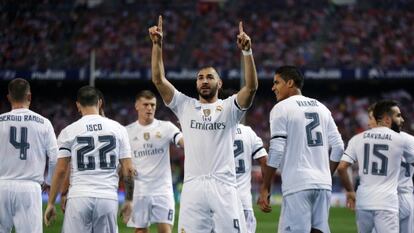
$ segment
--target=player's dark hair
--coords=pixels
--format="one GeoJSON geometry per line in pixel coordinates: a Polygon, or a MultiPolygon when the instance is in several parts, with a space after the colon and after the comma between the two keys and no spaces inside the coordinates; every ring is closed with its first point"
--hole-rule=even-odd
{"type": "Polygon", "coordinates": [[[139,92],[138,92],[135,98],[135,100],[137,100],[141,98],[151,99],[156,98],[155,94],[152,91],[148,90],[143,90],[139,92]]]}
{"type": "Polygon", "coordinates": [[[22,102],[26,100],[27,93],[28,94],[30,94],[30,86],[29,82],[24,79],[20,78],[16,78],[16,79],[11,80],[8,85],[8,93],[10,97],[13,101],[20,102],[22,102]]]}
{"type": "Polygon", "coordinates": [[[382,100],[376,103],[373,111],[373,115],[376,121],[381,121],[385,114],[389,116],[392,116],[393,112],[392,108],[396,106],[398,106],[397,102],[390,100],[382,100]]]}
{"type": "Polygon", "coordinates": [[[375,107],[376,103],[374,103],[370,105],[367,110],[369,112],[367,113],[373,112],[375,107]]]}
{"type": "Polygon", "coordinates": [[[304,77],[300,70],[297,67],[293,66],[282,66],[277,69],[276,68],[275,74],[280,76],[284,81],[293,80],[295,85],[297,88],[302,89],[302,88],[304,84],[304,77]]]}
{"type": "Polygon", "coordinates": [[[93,87],[89,86],[84,86],[80,88],[77,93],[77,101],[83,106],[93,106],[97,105],[98,101],[100,98],[100,94],[99,94],[97,89],[93,87]]]}

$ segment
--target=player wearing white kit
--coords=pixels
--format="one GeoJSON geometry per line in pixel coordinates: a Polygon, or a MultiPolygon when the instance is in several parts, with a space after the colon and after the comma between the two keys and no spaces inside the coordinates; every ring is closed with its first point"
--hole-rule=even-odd
{"type": "Polygon", "coordinates": [[[138,120],[126,127],[132,151],[132,158],[135,168],[139,172],[136,178],[133,202],[133,212],[127,226],[136,228],[135,232],[138,233],[148,232],[148,228],[151,223],[157,223],[159,233],[167,233],[171,232],[174,221],[175,207],[172,180],[169,149],[171,143],[184,147],[182,135],[179,129],[171,122],[158,120],[154,118],[157,103],[155,95],[151,91],[145,90],[139,92],[136,97],[135,108],[138,114],[138,120]]]}
{"type": "MultiPolygon", "coordinates": [[[[414,231],[413,227],[414,221],[414,210],[413,187],[413,181],[412,179],[414,171],[414,165],[406,162],[402,156],[401,167],[397,191],[398,191],[399,209],[399,217],[400,233],[413,233],[414,231]]],[[[375,106],[375,103],[368,108],[368,116],[369,118],[368,127],[371,128],[377,127],[377,123],[373,114],[373,110],[375,106]]],[[[404,132],[400,132],[401,135],[408,140],[414,145],[414,137],[404,132]]],[[[401,119],[399,127],[402,128],[403,120],[401,119]]],[[[371,233],[376,233],[375,228],[371,233]]]]}
{"type": "Polygon", "coordinates": [[[256,220],[252,205],[251,182],[252,163],[253,159],[258,161],[263,171],[267,160],[267,153],[263,146],[262,139],[258,137],[251,127],[239,124],[237,128],[234,143],[234,153],[236,169],[237,188],[237,192],[240,199],[241,200],[248,233],[254,233],[256,230],[256,220]]]}
{"type": "Polygon", "coordinates": [[[374,228],[379,233],[399,233],[398,206],[398,200],[397,189],[402,157],[404,156],[408,163],[414,162],[414,145],[412,145],[399,133],[401,125],[403,121],[400,111],[396,103],[392,101],[380,101],[375,105],[373,114],[377,122],[377,127],[365,131],[351,138],[338,168],[338,172],[341,178],[342,183],[347,191],[347,206],[352,209],[356,208],[358,232],[365,233],[371,233],[374,228]],[[358,162],[359,167],[360,184],[357,190],[355,205],[355,194],[347,170],[354,162],[358,162]]]}
{"type": "Polygon", "coordinates": [[[257,88],[257,76],[251,49],[251,40],[243,31],[242,23],[240,22],[237,40],[238,47],[242,50],[244,63],[245,85],[237,94],[224,100],[218,99],[218,91],[222,86],[222,81],[213,67],[204,68],[199,71],[196,82],[199,99],[191,98],[178,91],[165,77],[162,56],[162,19],[160,15],[158,25],[150,28],[149,33],[153,43],[152,50],[152,79],[167,106],[171,108],[180,121],[185,143],[185,160],[184,169],[185,175],[179,217],[178,232],[187,232],[207,233],[216,232],[246,232],[246,226],[241,211],[241,203],[237,196],[235,167],[234,165],[233,146],[237,125],[246,109],[251,105],[257,88]]]}
{"type": "MultiPolygon", "coordinates": [[[[408,163],[403,156],[401,163],[401,168],[399,176],[398,188],[397,189],[398,193],[399,207],[399,215],[400,233],[414,233],[414,210],[413,181],[414,167],[413,163],[408,163]]],[[[412,145],[414,145],[414,137],[404,132],[399,133],[412,145]]]]}
{"type": "Polygon", "coordinates": [[[63,232],[106,232],[110,233],[117,232],[117,222],[118,200],[117,193],[119,180],[118,175],[119,166],[121,163],[126,191],[126,200],[121,211],[124,216],[124,222],[128,221],[132,208],[132,202],[134,182],[134,170],[131,160],[131,153],[126,129],[118,123],[114,121],[99,115],[100,102],[98,93],[94,87],[86,86],[78,90],[76,106],[81,113],[82,118],[63,129],[58,138],[59,153],[55,172],[53,176],[48,204],[44,217],[47,226],[56,215],[55,200],[67,170],[72,161],[71,179],[63,227],[63,232]]]}
{"type": "Polygon", "coordinates": [[[16,233],[42,233],[42,212],[41,185],[44,181],[44,174],[46,165],[47,157],[49,157],[49,174],[52,173],[56,162],[57,148],[56,137],[52,126],[49,120],[29,109],[31,101],[31,95],[30,84],[24,79],[17,78],[9,82],[8,87],[8,93],[7,97],[11,105],[12,111],[0,115],[0,228],[0,232],[10,233],[14,225],[16,233]]]}
{"type": "Polygon", "coordinates": [[[268,199],[272,178],[276,169],[280,168],[282,177],[282,190],[283,198],[281,218],[282,222],[281,228],[282,232],[320,232],[329,233],[328,217],[332,184],[331,175],[335,170],[343,151],[343,142],[329,110],[319,101],[301,95],[304,78],[298,68],[291,66],[283,66],[276,70],[272,89],[275,93],[278,101],[270,113],[270,127],[271,137],[268,162],[265,171],[259,202],[261,209],[267,213],[271,210],[268,199]]]}

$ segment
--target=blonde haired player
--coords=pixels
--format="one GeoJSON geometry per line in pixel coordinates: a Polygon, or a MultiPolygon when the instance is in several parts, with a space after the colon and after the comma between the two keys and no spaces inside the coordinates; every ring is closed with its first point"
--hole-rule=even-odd
{"type": "Polygon", "coordinates": [[[173,124],[168,121],[162,121],[154,118],[156,110],[157,102],[156,96],[150,90],[143,90],[136,95],[135,108],[138,115],[138,119],[126,127],[128,134],[132,152],[132,159],[135,167],[139,172],[135,180],[135,186],[133,202],[133,211],[128,226],[136,228],[135,233],[142,233],[148,232],[148,227],[153,223],[157,224],[158,233],[170,233],[174,222],[175,208],[172,180],[169,149],[171,143],[184,147],[181,131],[173,124]]]}

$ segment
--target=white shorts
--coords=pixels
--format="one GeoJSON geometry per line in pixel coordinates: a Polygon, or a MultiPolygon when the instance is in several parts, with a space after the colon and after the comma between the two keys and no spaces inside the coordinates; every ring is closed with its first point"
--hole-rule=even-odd
{"type": "Polygon", "coordinates": [[[62,233],[90,233],[94,232],[105,233],[118,233],[117,219],[118,205],[118,201],[109,199],[98,198],[90,197],[77,197],[75,198],[69,198],[67,202],[66,213],[65,211],[62,233]]]}
{"type": "Polygon", "coordinates": [[[244,215],[247,229],[247,233],[255,233],[256,231],[256,219],[253,210],[244,210],[244,215]]]}
{"type": "Polygon", "coordinates": [[[411,193],[401,193],[398,195],[399,201],[399,217],[400,229],[400,233],[413,233],[414,231],[414,226],[413,228],[414,220],[414,203],[413,194],[411,193]]]}
{"type": "Polygon", "coordinates": [[[328,220],[330,203],[331,191],[323,189],[313,189],[301,191],[284,196],[283,197],[280,221],[279,226],[280,232],[293,233],[306,233],[310,232],[312,228],[317,229],[325,233],[330,233],[330,230],[328,220]]]}
{"type": "Polygon", "coordinates": [[[133,212],[130,220],[127,225],[128,227],[141,228],[145,228],[149,227],[153,223],[164,223],[168,224],[173,225],[175,212],[174,210],[175,206],[173,194],[168,195],[146,196],[134,196],[133,201],[133,212]]]}
{"type": "Polygon", "coordinates": [[[0,180],[0,232],[10,232],[14,225],[16,233],[43,233],[42,222],[42,206],[41,189],[40,184],[32,181],[10,181],[0,180]]]}
{"type": "Polygon", "coordinates": [[[214,178],[206,177],[192,180],[184,183],[181,198],[181,204],[179,216],[178,232],[195,233],[244,233],[247,231],[245,221],[241,202],[238,197],[236,187],[231,186],[214,178]]]}
{"type": "Polygon", "coordinates": [[[361,233],[371,233],[375,230],[374,232],[379,233],[399,233],[399,224],[398,213],[386,210],[366,210],[356,209],[356,213],[358,232],[361,233]]]}

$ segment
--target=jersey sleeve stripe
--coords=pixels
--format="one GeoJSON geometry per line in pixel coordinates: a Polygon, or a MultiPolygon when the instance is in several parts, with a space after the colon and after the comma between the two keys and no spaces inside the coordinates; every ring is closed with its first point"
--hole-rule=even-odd
{"type": "Polygon", "coordinates": [[[287,136],[281,135],[276,135],[272,136],[271,140],[277,138],[282,138],[287,139],[287,136]]]}
{"type": "Polygon", "coordinates": [[[357,161],[349,155],[345,153],[343,154],[345,155],[351,159],[351,160],[355,162],[354,163],[357,161]]]}
{"type": "Polygon", "coordinates": [[[262,149],[264,148],[262,147],[259,148],[255,151],[252,153],[252,157],[254,157],[254,155],[262,149]]]}
{"type": "Polygon", "coordinates": [[[179,142],[176,142],[176,137],[181,133],[178,132],[174,134],[173,139],[173,143],[176,144],[179,142]]]}
{"type": "Polygon", "coordinates": [[[62,147],[61,148],[60,146],[59,150],[66,150],[70,152],[72,151],[68,148],[62,147]]]}

